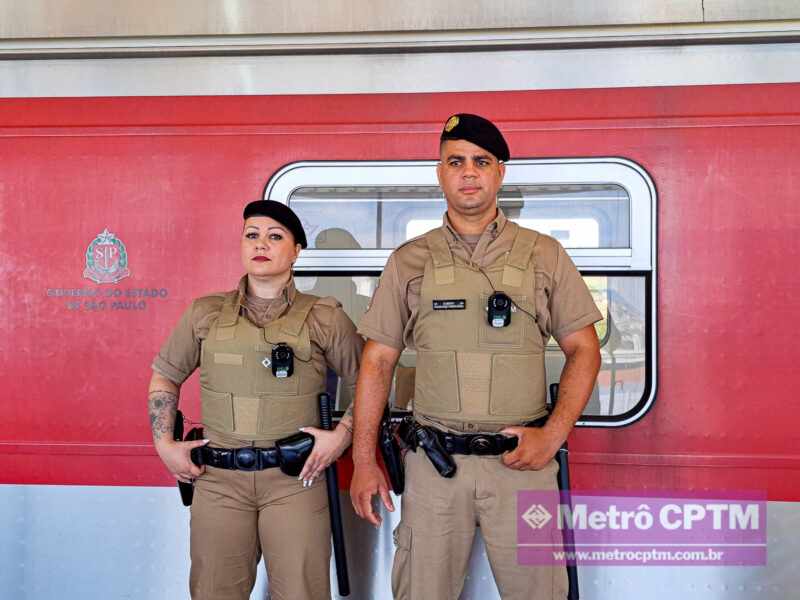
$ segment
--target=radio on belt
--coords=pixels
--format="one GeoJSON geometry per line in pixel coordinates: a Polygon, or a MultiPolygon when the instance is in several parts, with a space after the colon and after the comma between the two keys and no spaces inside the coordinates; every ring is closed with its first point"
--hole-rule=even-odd
{"type": "Polygon", "coordinates": [[[494,293],[488,298],[487,309],[487,313],[488,323],[495,328],[500,328],[508,326],[511,321],[511,314],[512,300],[504,293],[499,291],[494,293]]]}
{"type": "Polygon", "coordinates": [[[273,375],[277,378],[285,378],[290,377],[293,373],[293,364],[294,354],[292,348],[285,343],[280,343],[273,347],[271,355],[271,364],[273,375]]]}

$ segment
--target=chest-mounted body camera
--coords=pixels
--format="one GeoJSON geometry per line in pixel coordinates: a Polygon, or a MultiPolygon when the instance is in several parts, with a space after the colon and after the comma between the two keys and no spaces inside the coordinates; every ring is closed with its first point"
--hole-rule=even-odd
{"type": "Polygon", "coordinates": [[[272,373],[277,378],[285,378],[290,377],[293,373],[294,353],[291,347],[284,343],[280,343],[272,348],[271,361],[272,373]]]}
{"type": "Polygon", "coordinates": [[[511,314],[512,300],[504,293],[499,291],[494,293],[488,298],[487,309],[487,313],[488,323],[495,328],[500,328],[508,326],[511,321],[511,314]]]}

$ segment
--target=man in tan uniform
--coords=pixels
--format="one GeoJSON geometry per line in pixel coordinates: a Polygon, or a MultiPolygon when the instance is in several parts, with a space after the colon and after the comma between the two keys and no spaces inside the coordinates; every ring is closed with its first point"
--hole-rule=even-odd
{"type": "Polygon", "coordinates": [[[462,589],[476,525],[480,525],[494,577],[503,599],[564,600],[567,587],[565,568],[520,566],[516,557],[517,494],[518,490],[556,490],[557,463],[552,459],[580,415],[590,395],[600,364],[598,342],[593,325],[602,318],[576,268],[558,241],[509,222],[495,203],[510,152],[502,135],[492,123],[476,115],[458,114],[448,119],[441,136],[438,178],[448,204],[443,226],[400,246],[389,258],[370,308],[359,324],[359,332],[367,338],[355,399],[354,475],[350,494],[357,514],[378,526],[380,520],[370,502],[379,493],[387,510],[394,510],[385,479],[375,460],[376,430],[391,387],[393,370],[404,347],[417,349],[414,419],[451,454],[457,471],[443,478],[420,447],[405,456],[406,486],[402,501],[402,519],[395,532],[396,553],[391,583],[396,600],[456,600],[462,589]],[[557,408],[547,420],[544,349],[552,335],[566,355],[557,408]]]}
{"type": "Polygon", "coordinates": [[[330,528],[326,487],[320,473],[350,445],[352,416],[347,412],[334,432],[312,427],[319,422],[318,394],[326,389],[328,366],[340,376],[345,387],[354,387],[363,341],[336,299],[299,293],[295,288],[290,267],[307,241],[299,220],[289,208],[273,201],[256,201],[245,207],[241,246],[245,272],[237,289],[195,299],[155,358],[148,402],[155,447],[168,469],[179,481],[194,481],[195,489],[191,512],[191,595],[194,600],[245,600],[250,597],[260,556],[265,556],[272,600],[329,600],[330,528]],[[175,442],[171,436],[181,384],[198,368],[205,442],[175,442]],[[315,444],[299,475],[290,476],[281,471],[275,442],[297,433],[299,428],[315,437],[315,444]],[[276,362],[276,347],[292,350],[291,370],[279,371],[276,362]]]}

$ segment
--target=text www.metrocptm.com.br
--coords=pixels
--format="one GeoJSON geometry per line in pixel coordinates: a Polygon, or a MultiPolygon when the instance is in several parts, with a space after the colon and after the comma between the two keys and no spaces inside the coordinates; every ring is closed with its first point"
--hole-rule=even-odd
{"type": "Polygon", "coordinates": [[[621,550],[563,551],[553,552],[554,561],[561,562],[565,561],[582,563],[591,562],[637,562],[643,564],[655,561],[670,561],[679,562],[690,561],[711,562],[723,560],[725,551],[716,551],[710,548],[703,550],[672,551],[660,550],[654,548],[647,550],[621,550]]]}

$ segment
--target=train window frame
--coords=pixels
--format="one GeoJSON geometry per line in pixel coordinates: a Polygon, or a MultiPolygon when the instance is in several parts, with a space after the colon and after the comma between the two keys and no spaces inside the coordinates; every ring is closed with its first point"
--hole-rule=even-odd
{"type": "MultiPolygon", "coordinates": [[[[645,376],[643,397],[627,412],[614,415],[582,415],[577,424],[581,426],[606,427],[626,426],[641,419],[652,407],[657,392],[656,245],[657,192],[653,180],[643,167],[630,159],[619,157],[515,159],[508,162],[503,186],[548,185],[617,185],[625,190],[630,200],[629,225],[629,248],[566,248],[567,252],[583,275],[645,277],[645,376]]],[[[429,160],[410,161],[301,161],[288,164],[275,173],[264,188],[263,198],[289,204],[292,195],[297,189],[313,187],[423,187],[438,186],[435,170],[437,161],[429,160]]],[[[298,274],[324,276],[358,273],[379,275],[393,249],[322,249],[310,248],[303,251],[294,268],[298,274]]]]}

